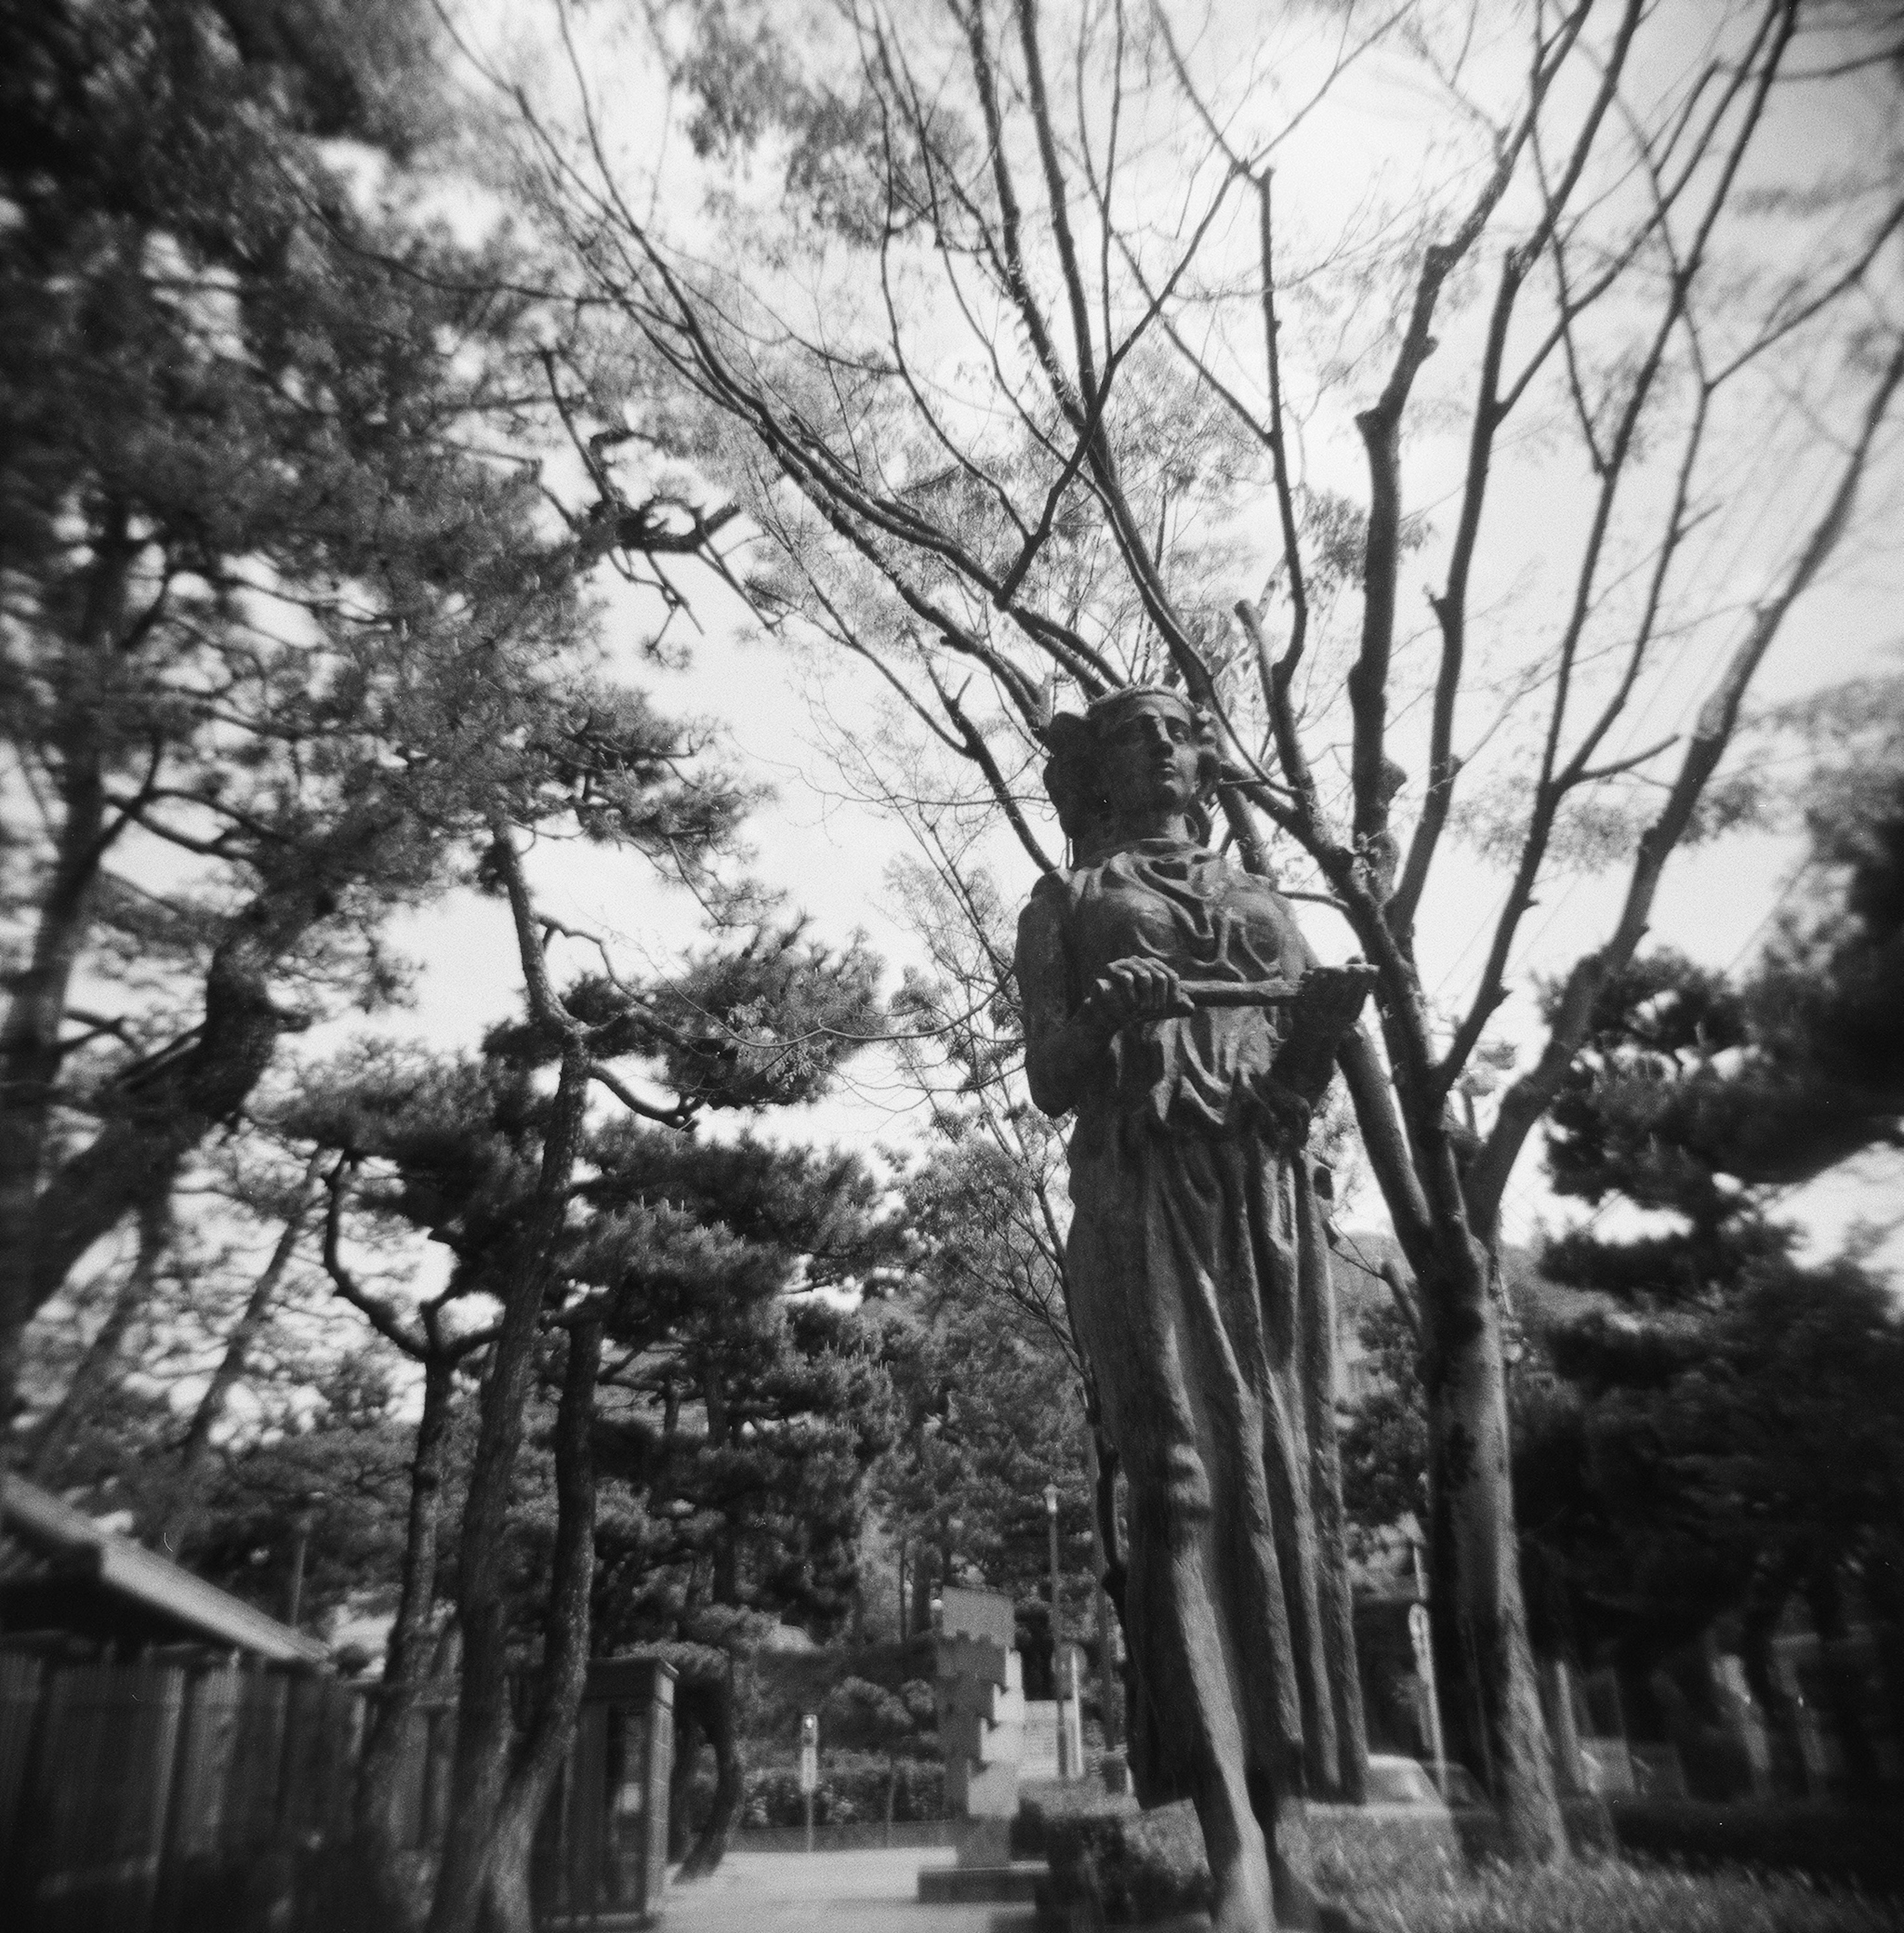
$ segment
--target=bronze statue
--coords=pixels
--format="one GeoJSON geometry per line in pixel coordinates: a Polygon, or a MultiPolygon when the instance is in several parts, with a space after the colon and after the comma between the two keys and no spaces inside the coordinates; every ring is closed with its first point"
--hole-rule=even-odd
{"type": "Polygon", "coordinates": [[[1218,766],[1210,723],[1178,692],[1135,687],[1053,722],[1046,780],[1072,846],[1073,868],[1042,879],[1020,918],[1017,960],[1033,1099],[1050,1116],[1077,1114],[1069,1153],[1074,1214],[1068,1249],[1073,1316],[1129,1487],[1129,1555],[1124,1617],[1135,1670],[1130,1725],[1133,1781],[1146,1805],[1188,1796],[1200,1817],[1215,1886],[1213,1925],[1221,1933],[1318,1923],[1304,1823],[1305,1729],[1330,1725],[1299,1357],[1299,1274],[1320,1231],[1303,1153],[1310,1114],[1368,985],[1367,968],[1317,970],[1282,897],[1206,844],[1218,766]]]}

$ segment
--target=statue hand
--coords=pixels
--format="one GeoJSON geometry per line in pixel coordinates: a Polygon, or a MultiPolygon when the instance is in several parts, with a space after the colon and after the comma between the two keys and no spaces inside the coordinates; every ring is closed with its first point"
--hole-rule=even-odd
{"type": "Polygon", "coordinates": [[[1310,1103],[1269,1070],[1263,1069],[1248,1077],[1250,1097],[1279,1139],[1299,1147],[1307,1141],[1313,1112],[1310,1103]]]}
{"type": "Polygon", "coordinates": [[[1191,1003],[1182,995],[1176,973],[1158,960],[1135,956],[1113,963],[1092,985],[1081,1012],[1084,1018],[1108,1033],[1115,1033],[1126,1025],[1184,1015],[1195,1011],[1191,1003]]]}

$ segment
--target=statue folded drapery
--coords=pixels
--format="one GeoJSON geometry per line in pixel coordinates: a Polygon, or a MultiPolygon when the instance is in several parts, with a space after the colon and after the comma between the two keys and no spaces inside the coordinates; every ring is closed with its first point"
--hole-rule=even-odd
{"type": "Polygon", "coordinates": [[[1074,1217],[1068,1246],[1072,1314],[1129,1487],[1129,1552],[1124,1617],[1136,1671],[1131,1724],[1133,1778],[1145,1804],[1190,1796],[1202,1818],[1223,1933],[1271,1925],[1271,1886],[1284,1924],[1315,1924],[1302,1815],[1306,1763],[1334,1753],[1334,1724],[1324,1652],[1301,1365],[1301,1276],[1322,1231],[1305,1152],[1308,1099],[1278,1078],[1295,1032],[1313,1018],[1295,989],[1314,979],[1306,945],[1275,889],[1205,846],[1200,803],[1215,777],[1207,726],[1179,694],[1140,689],[1121,693],[1054,728],[1050,786],[1074,847],[1075,868],[1041,880],[1021,917],[1017,962],[1033,1097],[1048,1114],[1077,1114],[1069,1152],[1074,1217]]]}

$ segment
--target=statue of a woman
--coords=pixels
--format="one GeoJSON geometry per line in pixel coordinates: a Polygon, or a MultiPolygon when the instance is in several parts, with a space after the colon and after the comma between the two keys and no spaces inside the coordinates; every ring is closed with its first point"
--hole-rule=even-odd
{"type": "Polygon", "coordinates": [[[1326,1075],[1340,1021],[1325,1043],[1314,1039],[1308,992],[1344,973],[1318,974],[1287,906],[1271,886],[1205,844],[1218,764],[1208,720],[1176,692],[1138,687],[1054,723],[1047,781],[1073,847],[1074,870],[1042,879],[1021,916],[1017,956],[1032,1097],[1049,1115],[1077,1114],[1069,1153],[1074,1216],[1068,1246],[1074,1318],[1129,1487],[1129,1552],[1124,1617],[1136,1672],[1131,1726],[1133,1778],[1144,1804],[1193,1799],[1207,1843],[1218,1933],[1260,1933],[1281,1924],[1316,1925],[1303,1817],[1305,1726],[1329,1724],[1299,1356],[1299,1276],[1320,1225],[1301,1165],[1308,1108],[1285,1075],[1299,1062],[1326,1075]]]}

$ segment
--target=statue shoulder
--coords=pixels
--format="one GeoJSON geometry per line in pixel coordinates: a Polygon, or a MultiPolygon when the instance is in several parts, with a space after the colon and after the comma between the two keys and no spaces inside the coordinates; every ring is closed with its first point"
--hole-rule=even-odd
{"type": "Polygon", "coordinates": [[[1064,925],[1075,908],[1089,873],[1085,868],[1073,870],[1057,870],[1043,874],[1033,887],[1021,911],[1020,921],[1021,930],[1027,924],[1052,922],[1064,925]]]}
{"type": "Polygon", "coordinates": [[[1055,911],[1065,911],[1074,904],[1089,869],[1059,869],[1043,873],[1033,887],[1027,900],[1027,908],[1043,906],[1055,911]]]}
{"type": "Polygon", "coordinates": [[[1053,991],[1069,982],[1068,934],[1077,900],[1077,873],[1059,870],[1044,874],[1035,885],[1021,909],[1017,925],[1016,962],[1022,991],[1029,994],[1034,986],[1050,985],[1053,991]]]}

